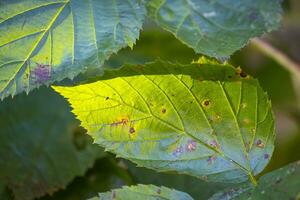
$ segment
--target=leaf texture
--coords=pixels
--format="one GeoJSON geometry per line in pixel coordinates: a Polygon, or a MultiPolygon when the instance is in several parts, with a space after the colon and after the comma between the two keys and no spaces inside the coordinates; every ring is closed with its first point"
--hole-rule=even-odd
{"type": "Polygon", "coordinates": [[[0,105],[0,190],[1,194],[1,185],[5,186],[9,189],[16,200],[27,200],[36,198],[46,194],[50,194],[64,187],[77,176],[83,175],[87,169],[93,165],[95,159],[105,155],[100,147],[93,145],[91,139],[82,132],[77,131],[78,122],[69,111],[67,103],[64,99],[48,88],[43,88],[30,94],[29,96],[23,95],[18,96],[14,99],[5,99],[0,105]]]}
{"type": "Polygon", "coordinates": [[[72,78],[78,74],[92,68],[100,67],[103,63],[111,54],[116,52],[123,47],[129,46],[132,47],[139,35],[146,11],[141,0],[115,0],[109,1],[89,0],[85,1],[79,0],[19,0],[15,1],[5,0],[0,0],[0,99],[10,95],[14,95],[23,91],[27,92],[43,84],[49,84],[67,78],[72,78]]]}
{"type": "Polygon", "coordinates": [[[226,58],[244,46],[250,38],[258,36],[275,29],[279,26],[281,18],[281,11],[280,0],[245,0],[241,1],[233,0],[147,0],[148,13],[155,22],[160,26],[169,31],[186,44],[194,49],[198,53],[219,58],[226,58]]]}
{"type": "Polygon", "coordinates": [[[159,187],[152,185],[138,185],[136,186],[129,186],[131,187],[125,186],[120,189],[115,189],[110,192],[103,193],[99,193],[99,196],[91,199],[89,200],[131,200],[135,199],[152,200],[194,200],[188,194],[172,189],[165,187],[159,187]]]}
{"type": "Polygon", "coordinates": [[[101,80],[93,83],[70,87],[52,87],[58,92],[67,98],[73,108],[73,112],[81,122],[82,125],[94,139],[95,143],[99,144],[108,150],[137,164],[160,171],[175,171],[203,178],[211,181],[224,182],[239,182],[251,179],[263,169],[269,161],[274,147],[274,122],[270,102],[256,80],[248,76],[240,70],[228,65],[222,65],[209,61],[203,60],[199,63],[188,65],[172,64],[160,61],[142,66],[127,65],[120,70],[107,71],[101,80]]]}
{"type": "Polygon", "coordinates": [[[249,199],[262,200],[269,199],[292,200],[296,200],[300,199],[300,161],[296,162],[262,176],[258,183],[258,186],[256,187],[245,185],[239,188],[232,189],[222,192],[216,194],[208,200],[240,200],[249,199]]]}

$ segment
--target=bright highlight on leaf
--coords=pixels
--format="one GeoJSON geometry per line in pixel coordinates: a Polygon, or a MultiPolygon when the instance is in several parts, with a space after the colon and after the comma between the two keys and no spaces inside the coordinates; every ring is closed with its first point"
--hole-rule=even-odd
{"type": "Polygon", "coordinates": [[[166,62],[157,62],[143,66],[134,66],[128,65],[117,71],[107,71],[101,80],[93,83],[71,87],[52,87],[58,92],[67,98],[73,108],[73,112],[81,122],[82,127],[86,128],[97,144],[103,146],[108,150],[139,165],[162,171],[175,171],[195,176],[212,181],[225,182],[238,182],[245,181],[250,178],[254,182],[254,176],[261,172],[271,158],[274,146],[274,122],[270,102],[256,80],[248,76],[240,70],[228,65],[221,65],[203,61],[199,64],[183,65],[178,64],[174,65],[166,62]]]}
{"type": "Polygon", "coordinates": [[[152,19],[160,26],[174,34],[178,38],[199,53],[219,58],[229,57],[233,53],[244,46],[250,38],[262,35],[263,33],[271,31],[275,29],[279,26],[281,17],[281,11],[280,0],[216,0],[212,1],[204,0],[148,0],[147,8],[152,19]]]}
{"type": "Polygon", "coordinates": [[[261,177],[258,183],[257,187],[250,186],[246,184],[241,186],[240,188],[230,189],[226,191],[218,193],[213,196],[208,200],[237,200],[252,199],[259,200],[272,199],[289,200],[293,199],[296,200],[300,199],[300,178],[299,180],[300,172],[300,161],[293,163],[286,166],[277,170],[271,172],[261,177]]]}
{"type": "Polygon", "coordinates": [[[140,185],[142,184],[135,186],[129,186],[131,187],[125,186],[120,189],[115,189],[110,192],[101,193],[100,192],[98,197],[95,197],[89,200],[135,200],[133,199],[140,200],[189,200],[193,200],[193,198],[187,194],[176,190],[165,187],[159,187],[152,185],[140,185]]]}
{"type": "Polygon", "coordinates": [[[111,54],[116,52],[123,47],[129,46],[132,47],[139,35],[146,12],[143,3],[139,0],[83,0],[41,0],[37,1],[31,0],[21,0],[17,1],[5,0],[0,0],[0,98],[26,91],[27,93],[31,90],[43,84],[49,84],[67,78],[72,78],[80,73],[85,71],[89,68],[100,67],[103,63],[111,54]]]}

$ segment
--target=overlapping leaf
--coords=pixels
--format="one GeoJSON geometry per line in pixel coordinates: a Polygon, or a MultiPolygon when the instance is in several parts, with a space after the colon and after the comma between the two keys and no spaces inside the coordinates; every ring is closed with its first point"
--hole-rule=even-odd
{"type": "Polygon", "coordinates": [[[257,36],[269,31],[276,29],[279,25],[281,12],[280,0],[242,0],[244,1],[231,0],[148,0],[148,8],[149,14],[158,24],[158,25],[171,32],[178,38],[191,47],[197,52],[207,55],[220,58],[228,57],[234,52],[244,46],[250,38],[257,36]]]}
{"type": "Polygon", "coordinates": [[[296,200],[300,199],[300,161],[293,163],[265,175],[260,179],[257,187],[246,185],[241,186],[243,187],[228,190],[224,192],[219,193],[210,198],[210,200],[240,200],[249,199],[262,200],[269,199],[292,200],[296,200]]]}
{"type": "Polygon", "coordinates": [[[50,89],[42,88],[28,96],[24,95],[19,96],[13,100],[7,99],[0,104],[0,186],[6,186],[12,193],[15,199],[27,200],[44,195],[65,187],[69,182],[77,176],[84,174],[87,169],[93,165],[95,159],[104,155],[102,150],[97,146],[91,145],[91,138],[87,138],[75,129],[79,123],[69,111],[67,102],[50,89]]]}
{"type": "Polygon", "coordinates": [[[143,66],[134,66],[128,65],[117,71],[107,71],[101,80],[93,83],[71,87],[54,87],[55,90],[67,98],[73,108],[73,112],[81,122],[82,125],[94,139],[96,143],[115,153],[140,165],[162,171],[175,171],[207,179],[211,181],[230,182],[239,182],[251,179],[263,169],[269,161],[273,151],[274,133],[274,123],[270,103],[257,81],[248,76],[243,72],[228,65],[222,65],[211,62],[183,66],[179,64],[175,65],[163,62],[157,62],[143,66]]]}
{"type": "Polygon", "coordinates": [[[159,187],[152,185],[138,185],[136,186],[132,186],[130,187],[126,186],[120,189],[116,189],[109,192],[104,193],[100,193],[98,197],[95,197],[90,200],[131,200],[135,199],[152,200],[194,200],[188,194],[172,189],[164,187],[159,187]]]}
{"type": "Polygon", "coordinates": [[[29,91],[43,84],[49,84],[55,81],[61,80],[67,77],[72,78],[81,72],[85,71],[89,68],[98,67],[113,53],[117,52],[120,48],[128,46],[132,47],[138,37],[146,11],[145,10],[143,4],[140,0],[114,0],[110,1],[94,0],[42,0],[38,1],[32,0],[28,1],[22,0],[15,1],[5,0],[0,0],[0,97],[3,98],[24,91],[29,91]]]}

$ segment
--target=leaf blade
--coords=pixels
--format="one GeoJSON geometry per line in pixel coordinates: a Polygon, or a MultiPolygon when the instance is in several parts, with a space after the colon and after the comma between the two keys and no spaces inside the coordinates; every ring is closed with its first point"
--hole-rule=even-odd
{"type": "Polygon", "coordinates": [[[160,171],[175,171],[219,182],[239,182],[251,179],[261,171],[268,162],[273,151],[274,135],[273,127],[274,123],[270,103],[257,81],[249,77],[240,77],[239,71],[228,65],[222,65],[214,63],[204,63],[181,66],[163,62],[157,62],[143,66],[134,66],[128,65],[118,71],[107,71],[104,76],[98,82],[72,87],[53,87],[56,91],[67,98],[73,108],[73,112],[92,136],[97,144],[103,146],[108,150],[137,164],[160,171]],[[264,102],[258,112],[253,112],[258,108],[249,106],[242,106],[242,103],[249,103],[249,100],[242,99],[239,103],[240,110],[248,109],[244,112],[252,114],[246,119],[235,114],[228,98],[225,94],[225,88],[233,88],[233,93],[227,90],[229,94],[234,95],[236,91],[235,85],[239,86],[243,84],[243,89],[236,90],[252,93],[250,89],[254,87],[259,95],[259,101],[264,102]],[[257,125],[256,121],[256,115],[269,117],[257,125]],[[246,147],[253,141],[261,143],[246,147]],[[264,160],[264,154],[268,154],[268,158],[264,160]],[[256,135],[256,125],[259,132],[256,135]],[[249,135],[244,136],[242,131],[249,135]]]}
{"type": "Polygon", "coordinates": [[[145,9],[142,1],[138,0],[121,1],[119,0],[109,2],[97,1],[93,0],[85,1],[72,0],[64,1],[53,0],[49,1],[21,1],[14,3],[5,0],[1,6],[0,31],[0,95],[2,99],[10,95],[14,95],[23,91],[27,92],[41,85],[52,83],[67,78],[72,78],[80,73],[85,71],[89,68],[99,68],[109,56],[124,47],[133,45],[138,37],[143,21],[145,13],[145,9]]]}
{"type": "Polygon", "coordinates": [[[103,193],[99,193],[99,196],[91,199],[95,200],[100,199],[107,200],[114,199],[123,200],[140,199],[142,198],[146,200],[155,200],[153,199],[162,200],[192,200],[192,196],[191,198],[187,193],[182,192],[162,186],[163,187],[159,187],[152,185],[144,185],[138,184],[140,185],[133,186],[127,187],[129,186],[125,186],[120,189],[115,189],[110,192],[103,193]]]}
{"type": "Polygon", "coordinates": [[[184,0],[178,0],[174,1],[168,0],[149,0],[147,6],[149,15],[158,25],[174,34],[178,38],[187,45],[192,48],[197,52],[210,56],[220,58],[226,58],[246,44],[249,39],[261,35],[266,32],[270,32],[279,26],[281,9],[279,1],[248,1],[239,2],[237,1],[223,0],[211,2],[206,1],[184,0]]]}

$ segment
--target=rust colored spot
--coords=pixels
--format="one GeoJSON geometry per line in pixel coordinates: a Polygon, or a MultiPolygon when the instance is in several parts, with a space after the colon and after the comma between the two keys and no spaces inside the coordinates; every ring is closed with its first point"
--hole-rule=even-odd
{"type": "Polygon", "coordinates": [[[166,113],[166,109],[164,108],[160,111],[164,114],[166,113]]]}
{"type": "Polygon", "coordinates": [[[206,100],[202,103],[206,106],[209,106],[210,105],[210,101],[208,100],[206,100]]]}
{"type": "Polygon", "coordinates": [[[260,148],[264,148],[265,146],[263,142],[259,139],[256,141],[256,146],[260,148]]]}
{"type": "Polygon", "coordinates": [[[135,131],[134,127],[130,127],[129,131],[131,134],[135,132],[135,131]]]}
{"type": "Polygon", "coordinates": [[[247,77],[247,74],[243,71],[242,71],[238,74],[243,78],[247,77]]]}
{"type": "Polygon", "coordinates": [[[108,100],[110,98],[108,97],[107,96],[105,100],[108,100]]]}
{"type": "Polygon", "coordinates": [[[186,145],[186,150],[189,152],[196,150],[197,144],[195,140],[188,140],[187,144],[186,145]]]}
{"type": "Polygon", "coordinates": [[[121,121],[115,122],[110,125],[112,126],[125,125],[128,123],[128,119],[123,118],[121,121]]]}
{"type": "Polygon", "coordinates": [[[269,158],[269,154],[264,154],[264,159],[268,159],[269,158]]]}
{"type": "Polygon", "coordinates": [[[208,164],[212,164],[217,158],[214,156],[209,156],[209,158],[207,160],[208,164]]]}

